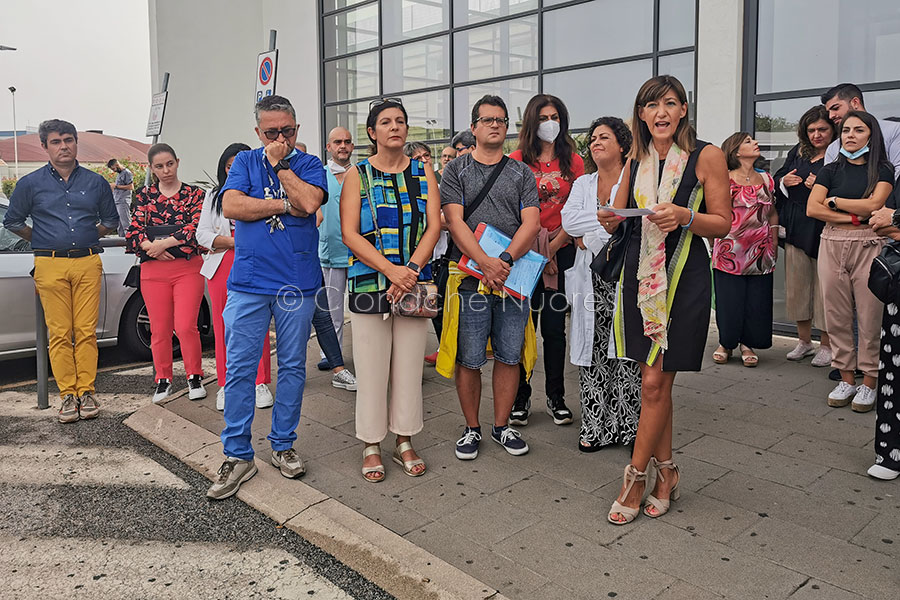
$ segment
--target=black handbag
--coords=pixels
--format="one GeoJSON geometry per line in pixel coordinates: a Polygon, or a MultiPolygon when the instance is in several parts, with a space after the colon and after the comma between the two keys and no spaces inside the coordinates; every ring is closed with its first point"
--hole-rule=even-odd
{"type": "Polygon", "coordinates": [[[610,283],[617,283],[623,268],[629,240],[632,236],[633,218],[624,219],[600,252],[591,263],[591,269],[604,281],[610,283]]]}
{"type": "Polygon", "coordinates": [[[871,292],[883,303],[895,302],[900,294],[900,242],[892,241],[884,246],[880,254],[874,258],[869,272],[868,286],[871,292]]]}

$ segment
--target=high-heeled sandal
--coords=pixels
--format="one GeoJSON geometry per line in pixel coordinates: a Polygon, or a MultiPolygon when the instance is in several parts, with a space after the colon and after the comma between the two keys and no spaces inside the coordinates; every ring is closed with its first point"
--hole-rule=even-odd
{"type": "MultiPolygon", "coordinates": [[[[618,499],[613,504],[608,514],[608,521],[615,525],[623,525],[629,523],[634,520],[640,511],[640,508],[630,508],[621,504],[618,499]],[[625,517],[624,521],[614,520],[613,514],[620,514],[625,517]]],[[[625,488],[623,492],[619,497],[623,499],[627,497],[634,484],[639,481],[646,482],[648,473],[639,471],[633,465],[628,464],[624,470],[624,480],[625,488]]]]}
{"type": "Polygon", "coordinates": [[[712,356],[714,363],[719,364],[727,364],[732,354],[732,350],[728,350],[721,346],[717,350],[713,352],[712,356]]]}
{"type": "Polygon", "coordinates": [[[417,477],[424,475],[426,471],[424,461],[421,459],[416,459],[407,461],[402,459],[402,453],[414,450],[410,442],[406,441],[396,446],[394,450],[392,459],[397,464],[402,466],[404,471],[408,476],[417,477]],[[421,471],[413,471],[413,468],[419,465],[423,467],[421,471]]]}
{"type": "MultiPolygon", "coordinates": [[[[377,483],[383,481],[385,477],[385,473],[384,464],[371,467],[362,466],[362,475],[367,482],[377,483]]],[[[366,445],[363,454],[363,461],[370,455],[380,455],[381,453],[380,444],[366,445]]]]}
{"type": "Polygon", "coordinates": [[[652,518],[657,518],[662,516],[667,513],[670,507],[670,501],[677,501],[680,496],[680,492],[678,488],[680,481],[680,469],[672,460],[662,461],[651,458],[651,464],[656,471],[657,480],[664,482],[666,481],[665,477],[662,472],[664,470],[672,470],[677,477],[677,481],[670,491],[670,495],[669,499],[663,500],[656,498],[652,493],[647,496],[647,503],[644,507],[643,512],[645,516],[652,518]],[[653,515],[647,511],[651,505],[656,509],[657,513],[653,515]]]}
{"type": "Polygon", "coordinates": [[[753,349],[742,344],[740,345],[741,352],[741,357],[742,363],[744,367],[753,368],[757,366],[759,359],[753,349]]]}

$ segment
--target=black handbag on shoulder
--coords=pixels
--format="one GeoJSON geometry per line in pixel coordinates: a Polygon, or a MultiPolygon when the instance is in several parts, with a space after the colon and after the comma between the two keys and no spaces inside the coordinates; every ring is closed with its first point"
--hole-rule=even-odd
{"type": "Polygon", "coordinates": [[[610,283],[617,283],[623,268],[629,240],[632,236],[633,218],[624,219],[600,252],[591,263],[591,269],[604,281],[610,283]]]}
{"type": "Polygon", "coordinates": [[[880,254],[874,259],[870,269],[868,284],[870,290],[883,304],[897,301],[900,294],[900,242],[892,241],[884,246],[880,254]]]}

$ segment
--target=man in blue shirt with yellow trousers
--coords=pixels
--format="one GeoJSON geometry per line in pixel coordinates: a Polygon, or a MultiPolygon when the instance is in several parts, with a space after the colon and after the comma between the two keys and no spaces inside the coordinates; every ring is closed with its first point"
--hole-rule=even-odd
{"type": "Polygon", "coordinates": [[[251,440],[251,428],[255,407],[255,380],[257,367],[272,317],[276,323],[278,368],[276,393],[269,439],[272,448],[271,461],[286,478],[297,478],[306,471],[302,460],[293,448],[299,421],[306,374],[306,352],[317,293],[323,280],[317,253],[318,239],[315,213],[328,196],[325,174],[321,160],[295,149],[297,127],[295,110],[286,98],[274,95],[260,100],[255,106],[256,132],[264,147],[237,154],[223,189],[223,216],[235,220],[235,259],[228,283],[228,299],[224,312],[228,377],[225,388],[225,426],[221,435],[226,457],[207,495],[214,500],[230,497],[257,472],[251,440]]]}

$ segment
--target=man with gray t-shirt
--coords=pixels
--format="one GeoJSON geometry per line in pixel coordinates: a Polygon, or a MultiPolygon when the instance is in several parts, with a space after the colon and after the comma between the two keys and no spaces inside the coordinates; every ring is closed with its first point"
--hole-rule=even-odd
{"type": "Polygon", "coordinates": [[[115,182],[110,184],[112,189],[113,197],[119,218],[118,235],[124,236],[126,231],[129,226],[131,221],[130,214],[130,209],[132,194],[134,187],[132,173],[115,159],[110,159],[107,164],[107,167],[116,173],[116,177],[115,182]]]}
{"type": "Polygon", "coordinates": [[[475,261],[484,275],[481,287],[474,277],[463,278],[458,289],[460,304],[457,333],[444,331],[444,335],[456,335],[456,386],[463,414],[466,420],[466,428],[456,447],[456,456],[463,461],[477,458],[481,432],[478,418],[481,393],[481,367],[487,363],[486,348],[489,337],[494,357],[493,375],[494,421],[490,437],[513,456],[528,453],[528,447],[519,433],[507,425],[519,381],[519,366],[530,309],[528,300],[519,300],[503,293],[503,286],[515,261],[529,251],[539,232],[539,198],[534,177],[528,166],[503,156],[503,146],[508,128],[508,113],[502,98],[486,94],[473,106],[471,130],[476,140],[475,150],[449,163],[445,169],[441,184],[441,204],[455,245],[449,259],[457,263],[463,254],[475,261]],[[473,232],[481,222],[491,225],[512,239],[511,243],[499,257],[489,257],[480,247],[473,232]],[[465,206],[474,202],[486,185],[490,185],[486,196],[465,219],[465,206]],[[492,183],[494,169],[500,169],[492,183]]]}

